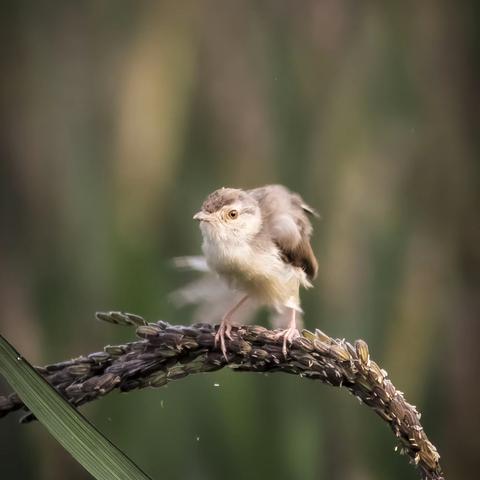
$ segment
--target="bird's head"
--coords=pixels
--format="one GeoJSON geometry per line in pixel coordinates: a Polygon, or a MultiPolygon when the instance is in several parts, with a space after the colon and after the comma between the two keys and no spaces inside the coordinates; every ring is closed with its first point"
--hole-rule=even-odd
{"type": "Polygon", "coordinates": [[[249,240],[261,230],[262,220],[260,209],[257,201],[245,191],[239,189],[227,188],[222,188],[211,193],[206,199],[200,211],[194,215],[194,219],[199,221],[201,230],[205,239],[216,242],[227,242],[236,243],[249,240]]]}

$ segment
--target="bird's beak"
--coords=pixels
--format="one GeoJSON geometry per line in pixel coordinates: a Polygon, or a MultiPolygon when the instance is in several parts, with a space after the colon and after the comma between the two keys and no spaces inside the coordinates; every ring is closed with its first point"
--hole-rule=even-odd
{"type": "Polygon", "coordinates": [[[209,215],[203,211],[198,211],[193,217],[194,220],[203,221],[210,221],[210,215],[209,215]]]}

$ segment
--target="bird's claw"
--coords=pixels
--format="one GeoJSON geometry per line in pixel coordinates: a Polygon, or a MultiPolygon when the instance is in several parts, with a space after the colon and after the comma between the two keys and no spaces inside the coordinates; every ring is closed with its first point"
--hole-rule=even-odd
{"type": "Polygon", "coordinates": [[[233,339],[231,335],[232,325],[227,322],[222,320],[220,324],[214,340],[215,348],[220,341],[220,347],[223,355],[226,361],[228,361],[227,351],[226,347],[225,338],[226,336],[229,340],[233,339]]]}
{"type": "Polygon", "coordinates": [[[295,327],[290,327],[277,333],[275,337],[277,339],[279,339],[283,337],[282,352],[285,358],[287,355],[287,343],[291,344],[293,340],[299,336],[300,336],[299,330],[295,327]]]}

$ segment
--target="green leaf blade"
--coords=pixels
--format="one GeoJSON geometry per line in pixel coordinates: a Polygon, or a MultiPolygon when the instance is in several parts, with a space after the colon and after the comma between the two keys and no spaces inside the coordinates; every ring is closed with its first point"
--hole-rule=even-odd
{"type": "Polygon", "coordinates": [[[30,410],[60,444],[97,480],[152,480],[138,466],[114,445],[71,405],[22,357],[4,337],[0,335],[0,372],[30,410]]]}

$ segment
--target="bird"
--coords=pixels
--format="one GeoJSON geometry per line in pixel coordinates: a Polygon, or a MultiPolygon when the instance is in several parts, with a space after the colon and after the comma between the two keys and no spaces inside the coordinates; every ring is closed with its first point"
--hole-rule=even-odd
{"type": "Polygon", "coordinates": [[[248,190],[223,187],[209,194],[200,209],[192,218],[199,221],[203,239],[202,248],[206,264],[233,290],[241,292],[242,296],[223,316],[215,336],[215,345],[220,344],[220,349],[227,360],[226,338],[232,339],[231,333],[234,315],[249,299],[272,308],[280,314],[288,312],[289,322],[276,336],[282,340],[282,353],[287,356],[287,345],[300,335],[297,326],[297,315],[302,312],[300,300],[300,287],[310,288],[318,270],[318,264],[310,242],[313,229],[309,216],[320,216],[314,209],[304,202],[301,196],[282,185],[268,185],[248,190]]]}

